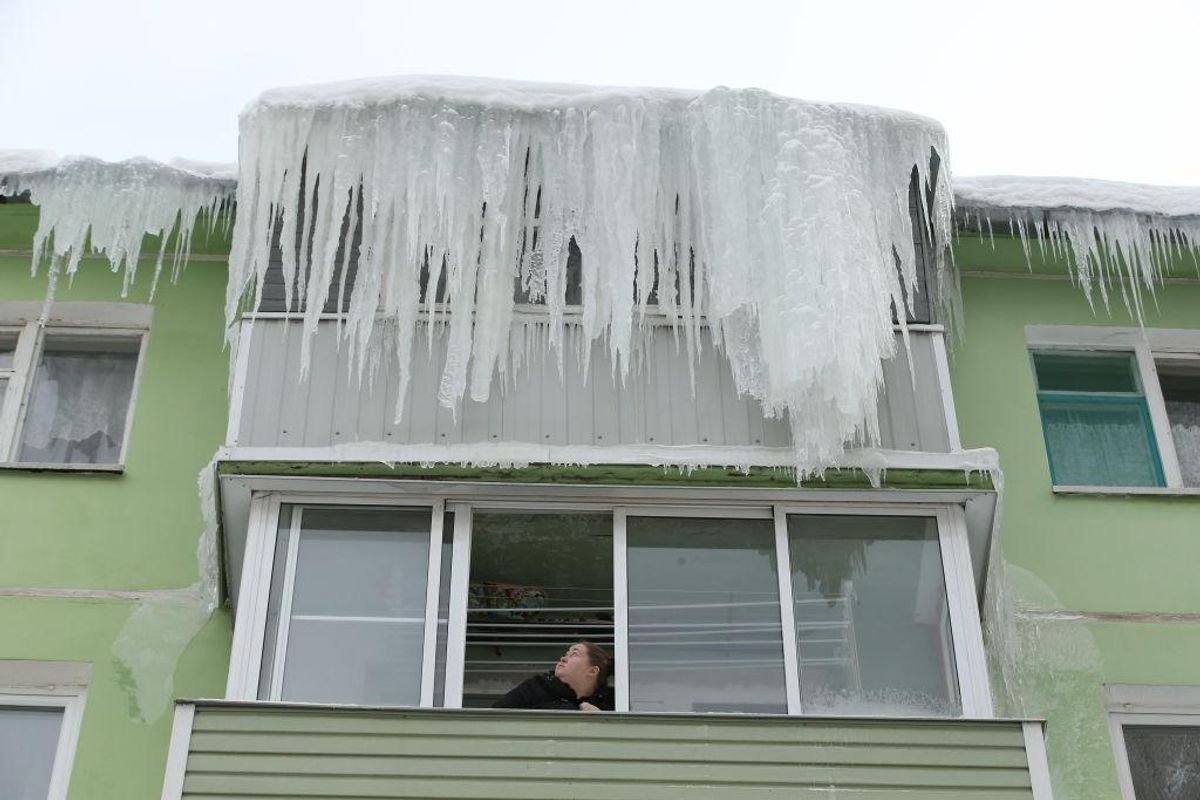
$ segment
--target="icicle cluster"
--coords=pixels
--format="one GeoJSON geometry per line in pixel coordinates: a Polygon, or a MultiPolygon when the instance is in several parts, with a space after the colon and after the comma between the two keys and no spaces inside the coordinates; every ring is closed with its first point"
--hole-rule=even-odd
{"type": "Polygon", "coordinates": [[[1041,254],[1069,258],[1073,274],[1091,305],[1097,291],[1106,310],[1110,310],[1110,293],[1115,287],[1132,317],[1143,323],[1144,291],[1152,296],[1167,277],[1172,259],[1188,255],[1200,270],[1200,187],[1163,187],[1084,179],[997,176],[955,179],[954,188],[959,215],[982,231],[996,221],[1006,224],[1019,237],[1028,263],[1031,255],[1031,238],[1035,238],[1041,254]]]}
{"type": "MultiPolygon", "coordinates": [[[[548,347],[562,349],[567,325],[578,325],[586,341],[603,337],[623,375],[634,361],[647,313],[672,319],[689,354],[695,353],[705,324],[731,363],[738,389],[758,398],[769,415],[790,414],[798,472],[806,475],[835,461],[847,443],[875,443],[882,361],[895,353],[892,313],[917,286],[907,189],[915,165],[925,186],[933,151],[946,158],[945,132],[932,120],[880,109],[801,102],[754,89],[696,92],[592,88],[417,77],[270,91],[246,108],[241,117],[239,183],[227,311],[232,320],[255,285],[260,294],[275,238],[281,241],[283,282],[303,293],[305,359],[325,301],[348,290],[334,270],[358,260],[343,330],[362,369],[378,319],[386,320],[398,356],[403,399],[414,335],[424,312],[446,309],[448,359],[439,389],[440,402],[454,409],[466,392],[481,402],[509,369],[513,349],[529,337],[514,334],[514,285],[543,307],[548,347]],[[582,253],[582,299],[579,315],[569,312],[564,299],[571,239],[582,253]],[[358,251],[338,248],[354,229],[362,230],[358,251]],[[421,299],[422,267],[429,287],[445,286],[421,299]]],[[[951,202],[945,166],[930,211],[934,241],[948,242],[951,202]]]]}
{"type": "Polygon", "coordinates": [[[0,192],[13,195],[28,191],[40,211],[39,224],[34,237],[32,271],[36,273],[42,260],[48,260],[51,292],[60,272],[73,277],[82,258],[89,252],[103,254],[115,272],[123,268],[123,297],[135,279],[144,236],[160,236],[152,293],[166,260],[171,234],[176,233],[171,257],[172,273],[176,274],[187,259],[191,238],[202,211],[211,230],[221,211],[231,208],[235,187],[235,166],[183,160],[168,165],[141,157],[114,163],[86,157],[74,157],[60,160],[43,151],[0,151],[0,192]]]}

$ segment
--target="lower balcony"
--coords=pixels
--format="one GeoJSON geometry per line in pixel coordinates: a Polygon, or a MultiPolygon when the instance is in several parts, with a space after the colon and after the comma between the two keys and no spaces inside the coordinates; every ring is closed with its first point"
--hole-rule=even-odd
{"type": "Polygon", "coordinates": [[[234,798],[453,798],[479,800],[561,798],[608,800],[631,798],[754,798],[890,800],[1050,800],[1041,722],[1010,720],[799,717],[708,714],[581,714],[522,711],[363,708],[203,700],[178,703],[163,800],[234,798]]]}

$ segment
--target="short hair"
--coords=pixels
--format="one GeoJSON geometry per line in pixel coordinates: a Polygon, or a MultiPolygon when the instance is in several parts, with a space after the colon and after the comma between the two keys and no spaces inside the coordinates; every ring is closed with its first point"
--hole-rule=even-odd
{"type": "Polygon", "coordinates": [[[598,668],[597,680],[597,686],[606,686],[612,673],[613,665],[613,660],[609,653],[600,647],[586,640],[581,640],[576,643],[583,647],[590,665],[598,668]]]}

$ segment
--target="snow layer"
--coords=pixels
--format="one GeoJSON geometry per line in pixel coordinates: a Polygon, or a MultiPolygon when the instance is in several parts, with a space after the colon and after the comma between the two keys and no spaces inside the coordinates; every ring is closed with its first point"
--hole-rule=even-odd
{"type": "Polygon", "coordinates": [[[1007,222],[1021,239],[1028,259],[1032,234],[1043,254],[1048,245],[1054,255],[1064,255],[1070,247],[1074,275],[1091,304],[1097,289],[1107,310],[1110,291],[1116,286],[1128,310],[1140,323],[1143,319],[1144,291],[1152,296],[1169,271],[1171,257],[1189,252],[1198,268],[1197,251],[1200,247],[1200,187],[1155,186],[1073,178],[990,176],[954,179],[954,191],[959,214],[981,226],[996,221],[1007,222]]]}
{"type": "MultiPolygon", "coordinates": [[[[701,324],[708,324],[732,363],[737,389],[759,398],[769,416],[788,412],[795,439],[794,465],[802,476],[834,462],[847,444],[878,442],[876,403],[882,380],[881,362],[895,353],[891,308],[917,287],[907,190],[914,165],[926,185],[933,151],[946,160],[945,132],[932,120],[893,111],[798,101],[754,89],[677,90],[596,88],[443,78],[398,78],[269,91],[243,110],[236,220],[226,312],[231,321],[255,286],[260,294],[276,230],[281,233],[284,282],[304,293],[304,362],[324,303],[347,289],[333,279],[343,232],[361,226],[358,269],[344,328],[362,374],[373,327],[382,318],[394,332],[403,398],[418,315],[433,310],[434,292],[419,302],[420,266],[429,264],[431,287],[445,281],[451,346],[438,394],[443,405],[456,409],[465,392],[483,401],[511,363],[510,342],[524,341],[513,318],[514,282],[545,303],[549,346],[562,352],[567,254],[572,238],[582,252],[582,316],[575,322],[588,340],[604,338],[623,377],[634,362],[646,313],[662,312],[676,323],[682,345],[694,356],[701,324]],[[657,285],[658,309],[647,303],[657,285]]],[[[948,242],[951,202],[945,166],[930,211],[935,242],[948,242]]]]}
{"type": "Polygon", "coordinates": [[[202,211],[207,225],[214,226],[218,212],[231,206],[234,195],[234,166],[188,161],[172,166],[140,157],[116,163],[85,157],[58,159],[44,151],[0,151],[0,193],[15,194],[29,190],[32,202],[40,207],[39,225],[34,237],[32,270],[36,273],[41,261],[48,258],[51,290],[60,272],[73,276],[86,252],[103,253],[115,272],[123,268],[123,295],[135,278],[144,235],[159,236],[161,242],[155,264],[154,285],[163,269],[171,232],[178,232],[171,260],[173,274],[185,263],[193,232],[202,211]]]}

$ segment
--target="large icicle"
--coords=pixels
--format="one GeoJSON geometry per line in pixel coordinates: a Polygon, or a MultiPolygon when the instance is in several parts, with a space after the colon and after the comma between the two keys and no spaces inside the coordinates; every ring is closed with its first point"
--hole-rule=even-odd
{"type": "Polygon", "coordinates": [[[345,225],[362,227],[357,270],[344,328],[362,367],[377,318],[394,330],[403,399],[415,329],[437,299],[432,287],[420,303],[423,264],[429,287],[445,282],[448,352],[438,398],[453,409],[465,394],[485,400],[498,373],[503,379],[520,336],[512,336],[515,282],[545,301],[548,347],[563,348],[565,328],[576,324],[586,341],[604,337],[623,375],[634,361],[651,291],[657,287],[658,310],[676,321],[689,354],[696,351],[700,323],[709,324],[731,361],[738,389],[759,398],[768,414],[789,413],[800,476],[832,464],[848,444],[878,442],[876,411],[883,361],[895,353],[892,312],[917,285],[908,189],[914,165],[925,187],[934,151],[944,161],[929,213],[935,242],[948,242],[951,206],[945,135],[938,123],[913,115],[870,108],[802,102],[757,90],[631,90],[441,78],[395,78],[269,91],[241,114],[240,176],[226,313],[232,321],[254,286],[260,295],[275,236],[281,237],[284,284],[304,294],[304,360],[326,299],[340,292],[334,268],[345,225]],[[568,256],[573,239],[582,254],[581,316],[564,314],[568,256]]]}
{"type": "Polygon", "coordinates": [[[208,226],[214,225],[220,211],[231,208],[236,182],[236,166],[186,160],[165,164],[140,157],[116,163],[85,157],[58,159],[46,151],[0,151],[0,193],[15,195],[29,190],[31,202],[40,207],[39,225],[34,237],[32,271],[36,273],[42,260],[48,260],[51,290],[60,271],[73,277],[82,258],[90,252],[103,254],[115,272],[123,268],[123,295],[135,279],[144,236],[152,234],[161,238],[155,266],[154,285],[164,265],[171,233],[177,232],[171,258],[173,275],[186,262],[190,241],[202,211],[208,226]]]}
{"type": "Polygon", "coordinates": [[[978,223],[986,218],[990,231],[993,220],[1008,224],[1021,241],[1028,260],[1032,235],[1043,252],[1048,244],[1055,255],[1070,255],[1073,274],[1091,304],[1097,291],[1108,310],[1110,290],[1117,288],[1127,309],[1140,324],[1143,320],[1144,290],[1152,296],[1168,274],[1170,257],[1190,252],[1194,264],[1200,266],[1200,187],[1155,186],[1086,179],[1001,176],[955,178],[954,191],[961,219],[978,223]]]}

